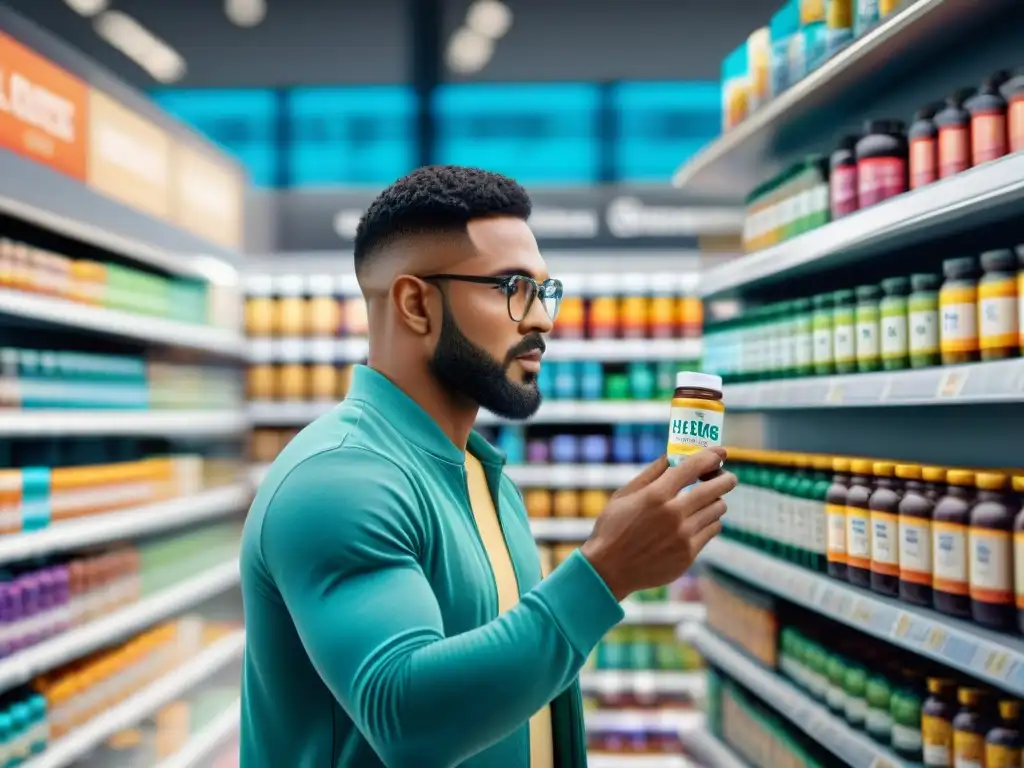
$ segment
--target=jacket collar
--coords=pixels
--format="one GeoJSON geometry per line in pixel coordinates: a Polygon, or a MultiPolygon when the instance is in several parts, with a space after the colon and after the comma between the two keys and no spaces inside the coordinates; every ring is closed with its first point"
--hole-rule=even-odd
{"type": "MultiPolygon", "coordinates": [[[[368,402],[385,417],[391,426],[405,438],[424,451],[445,462],[462,466],[465,462],[465,453],[454,444],[430,415],[402,390],[383,375],[370,367],[355,364],[346,400],[368,402]]],[[[467,447],[468,451],[489,468],[501,470],[505,462],[505,455],[475,431],[470,432],[467,447]]]]}

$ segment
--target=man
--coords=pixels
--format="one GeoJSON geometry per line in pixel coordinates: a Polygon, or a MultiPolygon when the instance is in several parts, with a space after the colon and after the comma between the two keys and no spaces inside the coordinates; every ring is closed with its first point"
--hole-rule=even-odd
{"type": "Polygon", "coordinates": [[[671,469],[662,457],[613,497],[584,546],[544,581],[520,494],[503,473],[503,456],[471,430],[480,407],[512,419],[526,419],[540,407],[537,374],[561,295],[561,284],[550,278],[529,226],[530,200],[518,183],[497,174],[459,167],[427,167],[397,181],[373,202],[359,225],[354,249],[356,273],[369,308],[369,366],[356,367],[347,400],[301,432],[273,463],[251,508],[243,537],[241,565],[248,642],[243,677],[242,768],[453,768],[579,768],[587,764],[577,673],[597,641],[623,617],[619,602],[634,591],[668,583],[680,575],[717,530],[734,477],[720,470],[725,452],[706,451],[671,469]],[[678,492],[700,478],[706,480],[684,495],[678,492]]]}

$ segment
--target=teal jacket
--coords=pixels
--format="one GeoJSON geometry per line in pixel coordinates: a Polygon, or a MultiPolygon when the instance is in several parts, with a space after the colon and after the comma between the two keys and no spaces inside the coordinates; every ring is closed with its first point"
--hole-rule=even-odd
{"type": "Polygon", "coordinates": [[[557,768],[583,768],[587,758],[577,673],[598,640],[623,617],[619,604],[585,558],[577,552],[544,581],[520,493],[503,472],[504,456],[474,433],[467,448],[483,463],[519,583],[521,603],[499,617],[495,582],[470,508],[463,453],[418,405],[379,373],[359,366],[346,400],[300,433],[271,466],[249,512],[243,536],[241,566],[247,640],[243,674],[241,768],[453,768],[529,768],[528,718],[551,701],[557,768]]]}

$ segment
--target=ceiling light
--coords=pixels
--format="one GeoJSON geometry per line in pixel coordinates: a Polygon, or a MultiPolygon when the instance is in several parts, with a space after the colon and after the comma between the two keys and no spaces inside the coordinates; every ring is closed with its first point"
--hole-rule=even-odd
{"type": "Polygon", "coordinates": [[[224,0],[224,10],[226,15],[231,22],[242,27],[255,27],[263,21],[267,12],[266,0],[224,0]]]}
{"type": "Polygon", "coordinates": [[[511,27],[513,20],[513,15],[510,7],[500,0],[476,0],[467,11],[466,25],[473,31],[492,40],[496,40],[504,36],[511,27]]]}
{"type": "Polygon", "coordinates": [[[186,71],[185,61],[178,52],[129,15],[119,11],[105,11],[94,20],[94,27],[97,33],[113,47],[120,51],[149,73],[153,78],[166,83],[174,82],[182,78],[186,71]]]}
{"type": "Polygon", "coordinates": [[[107,9],[109,2],[108,0],[64,0],[67,6],[80,15],[86,17],[91,17],[107,9]]]}
{"type": "Polygon", "coordinates": [[[446,63],[451,70],[460,74],[467,74],[479,71],[485,66],[492,56],[494,47],[492,39],[467,28],[463,27],[456,31],[450,40],[446,53],[446,63]]]}

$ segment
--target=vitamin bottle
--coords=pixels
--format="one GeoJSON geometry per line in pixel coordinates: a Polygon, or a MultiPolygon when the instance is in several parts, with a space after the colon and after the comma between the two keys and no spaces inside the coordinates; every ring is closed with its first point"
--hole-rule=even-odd
{"type": "Polygon", "coordinates": [[[874,488],[868,502],[869,507],[871,564],[870,583],[872,591],[889,596],[897,596],[899,581],[899,524],[898,509],[902,494],[902,481],[895,477],[895,465],[890,462],[875,462],[873,466],[874,488]]]}
{"type": "Polygon", "coordinates": [[[851,475],[846,500],[846,520],[847,580],[854,585],[870,589],[871,555],[871,545],[869,500],[873,490],[873,461],[864,459],[852,459],[851,464],[851,475]]]}
{"type": "Polygon", "coordinates": [[[589,338],[600,339],[616,338],[619,334],[620,324],[619,282],[615,275],[607,274],[596,274],[590,280],[590,292],[587,329],[589,338]]]}
{"type": "Polygon", "coordinates": [[[552,335],[558,338],[575,339],[582,339],[585,335],[586,318],[585,305],[581,290],[584,279],[577,275],[561,275],[565,293],[559,305],[558,316],[552,330],[552,335]]]}
{"type": "Polygon", "coordinates": [[[922,477],[923,469],[919,465],[901,464],[895,467],[896,476],[904,481],[904,493],[898,505],[899,528],[899,597],[908,603],[930,607],[932,603],[932,512],[934,508],[934,499],[928,497],[922,477]]]}
{"type": "Polygon", "coordinates": [[[814,311],[813,316],[813,366],[815,375],[832,375],[835,371],[835,365],[833,349],[833,306],[834,302],[832,294],[820,294],[813,298],[814,311]]]}
{"type": "MultiPolygon", "coordinates": [[[[829,576],[842,580],[847,580],[846,526],[846,507],[849,484],[851,463],[849,459],[836,457],[832,462],[833,475],[832,482],[826,493],[827,535],[827,572],[829,576]]],[[[1024,535],[1021,536],[1022,548],[1024,548],[1024,535]]],[[[1022,581],[1024,581],[1024,569],[1022,569],[1022,581]]]]}
{"type": "Polygon", "coordinates": [[[650,296],[651,290],[647,275],[633,272],[623,276],[621,284],[623,294],[620,305],[620,334],[622,338],[633,339],[647,338],[649,334],[650,296]]]}
{"type": "Polygon", "coordinates": [[[974,500],[975,472],[966,470],[949,470],[947,474],[945,494],[939,498],[933,511],[933,607],[947,614],[965,618],[971,616],[969,590],[967,527],[970,509],[974,500]]]}
{"type": "Polygon", "coordinates": [[[838,290],[833,295],[834,306],[833,313],[833,356],[836,373],[846,374],[855,372],[857,366],[856,347],[856,329],[854,299],[854,293],[850,290],[838,290]]]}
{"type": "Polygon", "coordinates": [[[855,345],[856,367],[858,372],[869,372],[878,370],[880,363],[880,314],[879,305],[881,290],[877,285],[866,285],[856,288],[856,302],[855,318],[856,322],[855,337],[855,345]]]}
{"type": "Polygon", "coordinates": [[[277,294],[276,307],[275,331],[277,335],[288,337],[301,337],[306,334],[308,326],[307,300],[303,297],[305,285],[301,275],[284,275],[277,278],[275,282],[275,293],[277,294]]]}
{"type": "MultiPolygon", "coordinates": [[[[662,339],[677,337],[680,330],[677,326],[675,320],[676,288],[676,277],[673,273],[655,274],[652,280],[652,296],[649,309],[650,332],[652,338],[662,339]]],[[[559,323],[564,309],[559,308],[559,323]]]]}
{"type": "Polygon", "coordinates": [[[961,91],[950,96],[946,99],[944,108],[935,115],[934,120],[938,133],[938,156],[939,178],[947,178],[970,168],[971,151],[970,130],[970,115],[963,106],[965,93],[961,91]]]}
{"type": "Polygon", "coordinates": [[[831,171],[829,181],[831,218],[835,220],[854,212],[859,209],[858,200],[858,187],[857,162],[855,151],[859,136],[845,136],[840,141],[836,149],[830,157],[830,163],[831,171]]]}
{"type": "Polygon", "coordinates": [[[1016,152],[1024,148],[1024,70],[1020,70],[1001,85],[1001,92],[1007,103],[1007,127],[1009,152],[1016,152]]]}
{"type": "Polygon", "coordinates": [[[676,375],[676,389],[672,397],[668,438],[667,455],[669,464],[674,466],[684,461],[686,457],[705,448],[722,446],[725,406],[722,400],[722,382],[719,376],[708,374],[682,371],[676,375]]]}
{"type": "Polygon", "coordinates": [[[248,296],[245,308],[246,334],[250,337],[266,337],[272,335],[274,326],[274,301],[272,295],[273,284],[270,276],[262,275],[253,275],[246,280],[248,296]]]}
{"type": "Polygon", "coordinates": [[[853,727],[859,729],[864,727],[867,711],[866,691],[868,674],[867,668],[861,660],[851,659],[847,665],[844,681],[844,688],[846,699],[844,715],[847,722],[853,727]]]}
{"type": "Polygon", "coordinates": [[[965,101],[964,107],[970,115],[971,161],[974,166],[1002,157],[1008,152],[1007,118],[1007,105],[999,90],[998,85],[994,79],[988,77],[981,85],[975,94],[965,101]]]}
{"type": "Polygon", "coordinates": [[[928,677],[927,682],[928,695],[923,704],[921,721],[923,742],[922,761],[925,768],[953,768],[953,722],[957,708],[957,690],[955,682],[951,679],[938,677],[928,677]]]}
{"type": "Polygon", "coordinates": [[[864,134],[856,144],[858,187],[858,202],[861,209],[871,206],[907,191],[907,163],[908,151],[904,124],[900,121],[882,121],[867,121],[864,128],[864,134]]]}
{"type": "Polygon", "coordinates": [[[1017,283],[1018,287],[1018,318],[1019,340],[1019,347],[1021,354],[1024,354],[1024,245],[1018,245],[1015,249],[1018,261],[1017,283]]]}
{"type": "Polygon", "coordinates": [[[879,669],[875,665],[873,671],[869,673],[866,684],[866,692],[867,710],[865,720],[865,730],[872,738],[881,743],[885,744],[890,741],[892,728],[891,701],[893,687],[892,680],[894,676],[889,669],[879,669]]]}
{"type": "Polygon", "coordinates": [[[899,370],[907,367],[909,354],[908,311],[907,295],[909,290],[909,280],[904,277],[892,277],[882,281],[881,288],[884,295],[880,303],[881,325],[881,349],[882,367],[886,370],[899,370]]]}
{"type": "Polygon", "coordinates": [[[944,260],[943,269],[945,280],[939,294],[940,314],[940,343],[942,364],[949,365],[978,361],[979,355],[977,304],[977,263],[973,256],[944,260]]]}
{"type": "Polygon", "coordinates": [[[936,105],[930,105],[917,111],[908,132],[909,150],[909,184],[911,189],[916,189],[934,182],[938,177],[938,131],[933,119],[937,111],[936,105]]]}
{"type": "Polygon", "coordinates": [[[942,278],[937,274],[920,273],[911,276],[911,292],[908,303],[909,339],[909,358],[911,368],[922,368],[938,365],[941,361],[940,355],[939,290],[942,278]]]}
{"type": "MultiPolygon", "coordinates": [[[[813,319],[812,305],[810,299],[802,298],[794,300],[791,304],[793,336],[794,376],[801,377],[813,375],[814,371],[812,317],[813,319]]],[[[1020,272],[1024,276],[1024,267],[1020,272]]]]}
{"type": "Polygon", "coordinates": [[[1024,741],[1021,730],[1021,703],[1013,699],[1002,699],[998,703],[999,722],[987,733],[985,743],[985,768],[1020,768],[1024,741]]]}
{"type": "Polygon", "coordinates": [[[1016,623],[1014,592],[1013,551],[1012,538],[1014,519],[1020,508],[1010,494],[1006,475],[998,472],[979,472],[976,476],[977,495],[969,516],[969,576],[972,619],[979,624],[998,629],[1011,629],[1016,623]]]}
{"type": "MultiPolygon", "coordinates": [[[[1020,632],[1024,634],[1024,509],[1015,516],[1013,537],[1014,545],[1014,571],[1015,599],[1017,611],[1017,625],[1020,632]]],[[[1012,486],[1016,496],[1016,503],[1024,508],[1024,475],[1015,475],[1012,479],[1012,486]]]]}
{"type": "Polygon", "coordinates": [[[307,310],[308,314],[307,323],[307,332],[313,336],[320,336],[333,337],[340,321],[340,307],[335,296],[335,282],[330,275],[312,275],[307,278],[306,292],[309,297],[307,310]]]}
{"type": "Polygon", "coordinates": [[[979,688],[969,687],[960,687],[957,696],[959,707],[953,721],[953,740],[954,766],[961,766],[985,768],[985,737],[991,726],[989,714],[990,702],[986,692],[979,688]]]}
{"type": "Polygon", "coordinates": [[[912,668],[904,668],[896,682],[890,701],[890,712],[892,719],[891,744],[898,756],[909,763],[917,764],[921,763],[923,743],[922,715],[924,680],[919,670],[912,668]]]}
{"type": "Polygon", "coordinates": [[[1019,332],[1018,321],[1019,313],[1017,263],[1016,254],[1010,248],[983,252],[980,258],[983,273],[978,285],[978,328],[980,355],[982,360],[994,360],[1015,357],[1019,354],[1019,332]]]}

